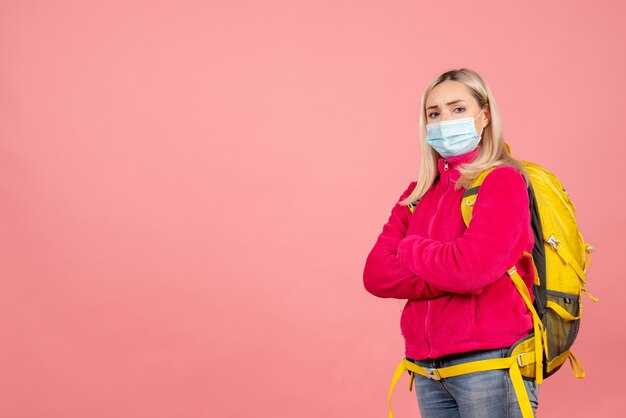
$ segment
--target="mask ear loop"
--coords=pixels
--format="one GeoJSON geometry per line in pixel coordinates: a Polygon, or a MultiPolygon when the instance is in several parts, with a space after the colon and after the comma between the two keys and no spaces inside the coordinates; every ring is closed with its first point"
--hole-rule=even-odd
{"type": "MultiPolygon", "coordinates": [[[[483,126],[479,135],[479,141],[482,141],[482,136],[485,126],[483,126]]],[[[486,108],[486,104],[485,106],[474,119],[475,120],[477,119],[484,110],[486,108]]]]}

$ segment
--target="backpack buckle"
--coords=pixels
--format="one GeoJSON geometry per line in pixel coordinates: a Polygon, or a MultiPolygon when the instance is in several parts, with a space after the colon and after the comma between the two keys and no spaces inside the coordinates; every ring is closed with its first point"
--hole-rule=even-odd
{"type": "Polygon", "coordinates": [[[525,353],[520,353],[517,357],[517,362],[520,367],[523,367],[528,365],[529,364],[527,358],[527,353],[523,352],[525,353]]]}
{"type": "Polygon", "coordinates": [[[441,377],[437,369],[424,368],[424,369],[426,373],[426,377],[429,379],[438,381],[441,380],[441,377]]]}
{"type": "Polygon", "coordinates": [[[554,235],[550,235],[546,241],[555,251],[558,251],[560,247],[560,240],[557,239],[554,235]]]}

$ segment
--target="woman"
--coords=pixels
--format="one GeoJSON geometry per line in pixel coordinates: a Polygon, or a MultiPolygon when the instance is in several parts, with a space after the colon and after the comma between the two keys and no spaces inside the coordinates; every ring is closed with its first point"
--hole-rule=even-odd
{"type": "MultiPolygon", "coordinates": [[[[420,115],[421,139],[420,173],[417,182],[412,182],[400,197],[367,259],[364,271],[364,288],[378,297],[408,299],[402,313],[401,328],[405,341],[405,355],[408,360],[425,368],[440,368],[478,360],[507,357],[509,348],[516,342],[529,335],[533,328],[532,316],[506,271],[514,265],[530,291],[534,281],[534,266],[523,253],[532,251],[534,240],[530,220],[527,176],[521,164],[511,157],[504,142],[500,117],[493,95],[481,77],[469,68],[444,72],[430,84],[423,95],[420,115]],[[479,174],[491,167],[496,167],[485,179],[474,207],[471,223],[466,227],[461,214],[461,201],[464,192],[479,174]],[[418,201],[412,215],[408,205],[418,201]]],[[[507,369],[469,373],[440,380],[415,375],[414,383],[422,418],[458,417],[521,417],[520,408],[507,369]]],[[[524,384],[534,412],[537,407],[537,384],[525,379],[524,384]]]]}

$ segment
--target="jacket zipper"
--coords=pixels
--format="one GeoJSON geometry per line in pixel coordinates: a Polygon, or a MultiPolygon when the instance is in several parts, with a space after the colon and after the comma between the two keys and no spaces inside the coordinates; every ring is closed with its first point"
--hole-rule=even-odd
{"type": "MultiPolygon", "coordinates": [[[[431,300],[427,299],[426,311],[425,315],[424,328],[424,335],[429,354],[428,357],[432,359],[432,353],[431,346],[429,342],[429,324],[428,317],[430,301],[431,300]]],[[[432,220],[434,220],[440,209],[441,203],[444,196],[448,193],[450,186],[450,182],[448,177],[447,179],[447,186],[445,191],[440,198],[437,204],[437,208],[435,213],[431,219],[431,223],[429,227],[429,236],[430,236],[433,223],[432,220]]],[[[449,164],[447,160],[444,160],[444,171],[448,171],[449,167],[449,164]]]]}
{"type": "Polygon", "coordinates": [[[431,353],[432,355],[431,346],[429,341],[428,332],[428,314],[429,310],[430,298],[425,301],[427,302],[425,315],[424,328],[424,336],[425,340],[428,350],[429,355],[427,357],[432,358],[431,353]]]}
{"type": "MultiPolygon", "coordinates": [[[[441,203],[442,199],[443,201],[443,196],[444,196],[448,193],[450,186],[449,176],[446,180],[447,180],[447,184],[446,189],[438,201],[436,210],[431,219],[431,220],[428,231],[430,238],[431,232],[431,230],[434,223],[432,221],[438,213],[440,209],[441,203]]],[[[448,172],[449,166],[449,165],[447,161],[445,161],[444,170],[448,172]]]]}

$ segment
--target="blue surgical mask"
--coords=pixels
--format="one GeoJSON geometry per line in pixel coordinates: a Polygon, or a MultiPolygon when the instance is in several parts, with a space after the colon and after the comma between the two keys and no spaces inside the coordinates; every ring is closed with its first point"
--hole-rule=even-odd
{"type": "Polygon", "coordinates": [[[430,145],[444,158],[461,155],[474,150],[480,141],[484,127],[479,135],[476,131],[474,122],[484,110],[484,109],[474,118],[471,117],[437,122],[426,125],[427,131],[426,142],[430,145]]]}

